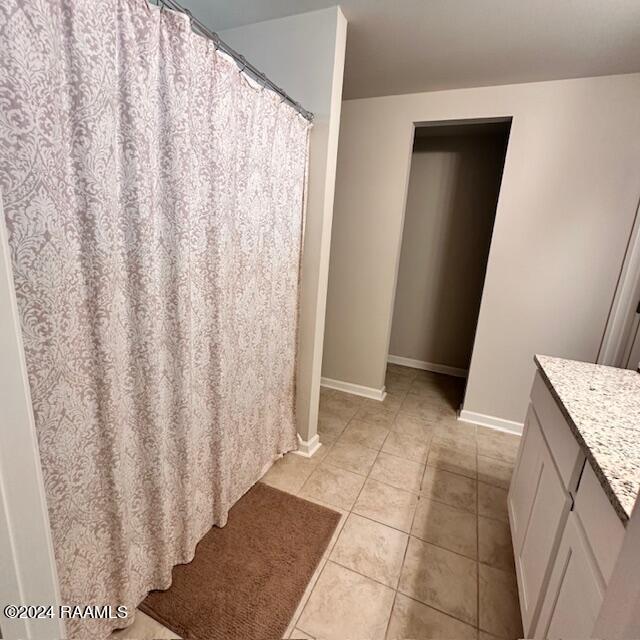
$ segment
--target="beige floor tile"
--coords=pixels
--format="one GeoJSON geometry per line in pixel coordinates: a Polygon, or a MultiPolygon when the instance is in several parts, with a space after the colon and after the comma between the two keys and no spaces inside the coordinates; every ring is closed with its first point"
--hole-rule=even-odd
{"type": "Polygon", "coordinates": [[[419,370],[414,368],[404,366],[392,363],[387,363],[387,374],[391,373],[398,376],[411,380],[415,379],[415,377],[419,374],[419,370]]]}
{"type": "Polygon", "coordinates": [[[433,407],[440,416],[450,416],[455,419],[457,405],[452,404],[451,400],[444,394],[436,390],[416,387],[417,381],[414,381],[411,388],[408,390],[407,395],[411,395],[416,397],[416,403],[429,407],[433,407]],[[421,402],[417,403],[419,398],[421,402]]]}
{"type": "Polygon", "coordinates": [[[512,463],[499,460],[478,455],[477,463],[478,469],[478,480],[494,486],[498,486],[507,489],[509,488],[513,469],[512,463]]]}
{"type": "Polygon", "coordinates": [[[428,420],[400,412],[396,416],[393,423],[390,428],[394,432],[414,437],[427,444],[431,441],[437,418],[435,416],[428,420]]]}
{"type": "Polygon", "coordinates": [[[396,413],[396,411],[386,409],[382,406],[378,407],[365,406],[360,408],[355,415],[355,419],[363,422],[387,428],[388,429],[392,423],[396,413]]]}
{"type": "Polygon", "coordinates": [[[320,442],[321,445],[317,451],[309,459],[311,463],[316,465],[323,461],[326,457],[330,451],[333,443],[330,439],[325,439],[321,437],[320,442]]]}
{"type": "Polygon", "coordinates": [[[136,610],[133,623],[127,628],[115,631],[108,636],[108,640],[170,640],[179,638],[179,636],[165,627],[143,612],[136,610]]]}
{"type": "Polygon", "coordinates": [[[408,546],[399,585],[399,591],[471,625],[477,625],[477,563],[470,559],[411,537],[408,546]]]}
{"type": "Polygon", "coordinates": [[[448,409],[450,413],[450,408],[445,401],[430,395],[426,395],[409,392],[404,399],[400,408],[401,412],[421,418],[426,420],[433,419],[440,416],[448,409]]]}
{"type": "Polygon", "coordinates": [[[443,436],[449,435],[457,437],[460,441],[474,443],[476,439],[476,426],[458,419],[457,416],[441,416],[436,426],[434,435],[443,436]]]}
{"type": "Polygon", "coordinates": [[[367,479],[354,507],[353,512],[367,517],[379,522],[409,533],[416,508],[418,498],[416,494],[384,484],[369,478],[367,479]]]}
{"type": "Polygon", "coordinates": [[[292,640],[315,640],[312,635],[307,634],[299,629],[295,628],[289,637],[292,640]]]}
{"type": "Polygon", "coordinates": [[[429,392],[434,394],[441,393],[441,388],[438,384],[438,374],[427,371],[418,371],[411,384],[411,390],[414,392],[422,391],[429,392]]]}
{"type": "Polygon", "coordinates": [[[261,479],[265,484],[290,493],[296,494],[301,488],[313,471],[316,465],[311,459],[289,453],[275,463],[261,479]]]}
{"type": "Polygon", "coordinates": [[[428,499],[439,501],[472,513],[476,513],[477,489],[477,482],[472,479],[440,469],[427,466],[422,483],[422,496],[428,499]]]}
{"type": "Polygon", "coordinates": [[[476,465],[476,455],[468,450],[453,448],[443,445],[434,440],[430,449],[427,462],[429,466],[466,476],[475,479],[477,474],[476,465]]]}
{"type": "Polygon", "coordinates": [[[425,464],[429,450],[429,444],[420,439],[413,436],[391,431],[383,444],[382,451],[412,461],[425,464]]]}
{"type": "Polygon", "coordinates": [[[476,445],[475,440],[465,439],[452,434],[441,433],[434,433],[432,441],[432,445],[437,445],[450,448],[461,451],[464,451],[472,455],[476,456],[476,445]]]}
{"type": "Polygon", "coordinates": [[[347,638],[365,640],[383,640],[394,598],[394,591],[390,588],[329,561],[326,565],[297,623],[297,627],[314,637],[329,640],[343,640],[347,638]]]}
{"type": "Polygon", "coordinates": [[[481,630],[479,630],[478,633],[478,640],[505,640],[500,638],[499,637],[481,630]]]}
{"type": "Polygon", "coordinates": [[[346,393],[335,390],[329,390],[328,393],[323,394],[320,399],[320,410],[327,410],[336,415],[340,416],[348,421],[354,416],[361,404],[362,398],[353,394],[346,393]]]}
{"type": "Polygon", "coordinates": [[[386,390],[385,400],[381,401],[375,400],[373,399],[363,398],[361,404],[361,408],[370,408],[374,410],[382,408],[390,411],[397,412],[407,392],[403,390],[398,391],[386,390]]]}
{"type": "Polygon", "coordinates": [[[335,562],[395,589],[398,581],[408,540],[408,534],[351,513],[329,558],[335,562]]]}
{"type": "Polygon", "coordinates": [[[394,392],[405,393],[411,387],[411,378],[407,376],[388,371],[385,378],[385,388],[387,392],[394,392]]]}
{"type": "Polygon", "coordinates": [[[437,639],[476,640],[477,632],[475,628],[402,594],[398,593],[394,604],[387,634],[387,640],[426,640],[437,639]]]}
{"type": "Polygon", "coordinates": [[[377,450],[365,447],[358,444],[354,444],[338,441],[331,449],[325,459],[327,463],[365,476],[368,474],[378,454],[377,450]]]}
{"type": "Polygon", "coordinates": [[[320,436],[321,441],[335,441],[342,434],[346,427],[348,422],[348,419],[335,414],[327,409],[320,408],[318,416],[318,433],[320,436]]]}
{"type": "Polygon", "coordinates": [[[478,454],[487,457],[494,458],[514,464],[521,439],[518,435],[501,432],[494,429],[483,427],[478,427],[477,432],[478,454]]]}
{"type": "Polygon", "coordinates": [[[299,493],[300,497],[320,500],[328,505],[335,506],[346,510],[350,510],[356,499],[364,483],[364,478],[358,474],[323,463],[312,472],[299,493]]]}
{"type": "Polygon", "coordinates": [[[425,541],[456,552],[473,559],[477,559],[477,536],[476,515],[439,502],[421,498],[418,504],[412,528],[411,534],[425,541]]]}
{"type": "Polygon", "coordinates": [[[507,500],[508,490],[478,482],[478,511],[480,515],[502,520],[508,523],[507,500]]]}
{"type": "Polygon", "coordinates": [[[456,379],[444,377],[442,375],[429,372],[420,372],[413,381],[409,391],[412,393],[420,393],[424,395],[429,395],[440,398],[446,402],[452,409],[457,410],[462,400],[464,393],[464,382],[460,379],[456,379]]]}
{"type": "Polygon", "coordinates": [[[377,425],[359,421],[354,419],[348,425],[341,437],[340,440],[345,443],[357,444],[374,449],[380,449],[389,432],[387,428],[377,425]]]}
{"type": "Polygon", "coordinates": [[[319,400],[321,404],[327,401],[330,397],[334,395],[335,392],[336,391],[327,387],[321,386],[320,389],[319,396],[319,400]]]}
{"type": "Polygon", "coordinates": [[[418,492],[420,488],[422,476],[424,472],[424,465],[384,453],[380,452],[370,472],[370,477],[375,480],[388,484],[397,488],[418,492]]]}
{"type": "Polygon", "coordinates": [[[481,564],[479,564],[479,627],[483,630],[503,638],[514,639],[523,637],[515,574],[481,564]]]}
{"type": "MultiPolygon", "coordinates": [[[[328,545],[324,552],[320,561],[309,582],[287,629],[285,636],[293,631],[310,596],[316,583],[320,576],[347,519],[349,512],[338,509],[333,506],[329,507],[340,512],[341,517],[328,545]]],[[[320,501],[314,499],[314,502],[328,506],[320,501]]]]}
{"type": "Polygon", "coordinates": [[[386,409],[394,412],[394,415],[398,411],[407,392],[403,390],[399,391],[395,391],[387,389],[385,397],[381,404],[386,409]]]}
{"type": "Polygon", "coordinates": [[[478,522],[478,541],[479,561],[489,565],[506,571],[515,572],[513,552],[509,523],[486,518],[480,516],[478,522]]]}

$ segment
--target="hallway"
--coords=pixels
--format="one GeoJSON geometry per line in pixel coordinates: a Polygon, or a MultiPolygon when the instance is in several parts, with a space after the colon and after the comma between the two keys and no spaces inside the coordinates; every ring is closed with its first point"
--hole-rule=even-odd
{"type": "Polygon", "coordinates": [[[521,638],[520,615],[506,508],[507,489],[520,437],[459,422],[455,415],[463,390],[463,380],[389,364],[386,381],[387,397],[383,403],[327,389],[321,391],[319,430],[323,447],[311,460],[289,453],[265,475],[263,482],[340,511],[344,516],[290,625],[290,638],[505,638],[521,638]]]}

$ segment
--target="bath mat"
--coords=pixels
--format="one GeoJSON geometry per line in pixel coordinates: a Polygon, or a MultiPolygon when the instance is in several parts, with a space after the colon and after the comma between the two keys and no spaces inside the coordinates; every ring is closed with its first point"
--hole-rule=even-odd
{"type": "Polygon", "coordinates": [[[259,482],[230,509],[227,526],[221,528],[213,527],[199,543],[192,563],[174,567],[171,587],[164,591],[152,591],[138,608],[184,639],[193,640],[277,640],[281,639],[323,554],[340,519],[339,513],[263,484],[259,482]]]}

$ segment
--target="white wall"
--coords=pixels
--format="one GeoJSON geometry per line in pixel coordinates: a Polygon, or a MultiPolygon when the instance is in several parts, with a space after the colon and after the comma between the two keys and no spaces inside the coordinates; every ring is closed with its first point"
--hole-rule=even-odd
{"type": "Polygon", "coordinates": [[[522,422],[534,371],[532,356],[536,352],[594,361],[603,334],[638,199],[638,168],[640,164],[640,74],[436,92],[347,101],[343,105],[325,342],[324,376],[375,388],[383,386],[403,222],[414,122],[513,116],[512,125],[464,407],[467,411],[522,422]]]}
{"type": "Polygon", "coordinates": [[[324,336],[324,325],[335,180],[346,36],[346,21],[339,7],[306,13],[223,31],[219,34],[228,44],[240,52],[306,108],[315,114],[313,130],[311,134],[309,184],[302,267],[298,358],[297,407],[298,431],[302,440],[309,442],[316,436],[321,367],[324,336]]]}
{"type": "Polygon", "coordinates": [[[485,272],[505,151],[506,133],[495,135],[443,135],[439,129],[439,135],[417,139],[413,150],[389,351],[390,355],[465,370],[469,367],[485,272]]]}

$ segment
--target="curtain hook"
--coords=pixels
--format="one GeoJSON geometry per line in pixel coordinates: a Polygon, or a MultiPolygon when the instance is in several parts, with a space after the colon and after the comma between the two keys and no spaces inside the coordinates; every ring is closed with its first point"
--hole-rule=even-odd
{"type": "Polygon", "coordinates": [[[240,74],[245,70],[247,66],[247,62],[244,56],[240,56],[240,61],[242,62],[242,66],[239,69],[238,73],[240,74]]]}

